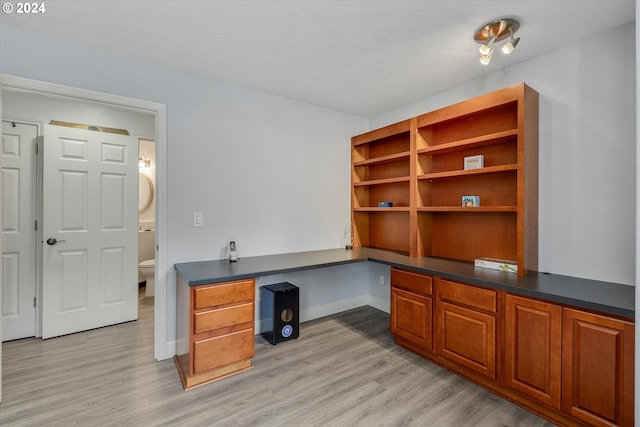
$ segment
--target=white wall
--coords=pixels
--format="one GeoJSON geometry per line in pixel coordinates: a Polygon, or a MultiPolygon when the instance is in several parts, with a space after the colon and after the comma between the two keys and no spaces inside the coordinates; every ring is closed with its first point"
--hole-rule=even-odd
{"type": "MultiPolygon", "coordinates": [[[[635,281],[635,174],[636,170],[635,149],[636,94],[635,85],[635,22],[594,36],[520,64],[442,92],[419,102],[371,118],[371,127],[375,128],[414,116],[523,81],[540,93],[539,184],[539,271],[548,272],[633,285],[635,281]]],[[[490,66],[499,66],[501,58],[498,52],[490,66]]],[[[520,48],[536,41],[522,39],[520,48]]]]}
{"type": "MultiPolygon", "coordinates": [[[[77,44],[0,25],[0,72],[7,74],[167,104],[167,270],[161,273],[167,278],[167,342],[175,338],[175,278],[173,263],[218,258],[229,239],[237,240],[240,257],[338,247],[345,226],[349,223],[349,138],[353,135],[524,80],[541,93],[540,172],[540,270],[630,284],[634,284],[635,237],[635,67],[634,24],[627,25],[449,90],[422,101],[367,120],[362,118],[211,80],[77,44]],[[192,228],[192,213],[204,212],[204,228],[192,228]]],[[[369,274],[370,297],[385,299],[389,290],[376,288],[379,274],[389,273],[383,269],[369,274]]],[[[352,289],[351,299],[361,295],[360,283],[354,286],[347,275],[337,275],[344,289],[352,289]]],[[[321,276],[309,275],[309,283],[322,282],[321,276]]]]}
{"type": "MultiPolygon", "coordinates": [[[[237,240],[240,257],[267,254],[339,247],[345,226],[349,223],[350,137],[367,129],[367,119],[208,79],[66,41],[0,25],[0,73],[167,104],[167,269],[158,273],[167,277],[167,343],[175,339],[175,282],[174,263],[219,258],[223,248],[230,239],[237,240]],[[204,212],[204,228],[193,228],[192,212],[204,212]]],[[[360,291],[356,287],[351,296],[358,296],[360,291]]],[[[350,289],[351,283],[347,281],[343,288],[350,289]]]]}

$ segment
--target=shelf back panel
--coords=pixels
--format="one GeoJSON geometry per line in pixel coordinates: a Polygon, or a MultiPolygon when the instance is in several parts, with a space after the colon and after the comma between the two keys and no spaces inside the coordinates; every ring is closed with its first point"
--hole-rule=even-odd
{"type": "Polygon", "coordinates": [[[480,148],[473,148],[466,150],[456,151],[435,155],[428,155],[424,154],[419,156],[419,161],[422,173],[430,173],[445,172],[459,170],[464,170],[464,158],[481,154],[483,157],[484,167],[487,167],[517,163],[517,139],[514,137],[512,142],[487,146],[480,148]]]}
{"type": "Polygon", "coordinates": [[[401,177],[408,177],[410,173],[410,164],[409,159],[401,159],[394,161],[376,165],[356,166],[354,167],[356,183],[365,181],[401,177]]]}
{"type": "Polygon", "coordinates": [[[480,206],[517,206],[517,175],[515,171],[507,172],[485,175],[480,179],[476,176],[472,175],[433,180],[423,180],[419,182],[418,186],[419,198],[418,196],[419,207],[444,206],[462,206],[462,196],[480,196],[480,206]]]}
{"type": "Polygon", "coordinates": [[[476,137],[518,128],[517,110],[517,102],[511,102],[492,108],[478,111],[453,118],[452,119],[440,122],[418,129],[427,146],[435,146],[442,144],[476,137]]]}
{"type": "Polygon", "coordinates": [[[510,260],[517,260],[516,215],[511,213],[420,213],[419,216],[426,215],[430,216],[431,231],[430,242],[424,242],[426,256],[439,257],[471,261],[481,257],[489,257],[510,260]]]}
{"type": "Polygon", "coordinates": [[[409,254],[409,212],[358,212],[354,214],[355,222],[356,232],[360,239],[361,246],[366,246],[390,250],[409,254]]]}

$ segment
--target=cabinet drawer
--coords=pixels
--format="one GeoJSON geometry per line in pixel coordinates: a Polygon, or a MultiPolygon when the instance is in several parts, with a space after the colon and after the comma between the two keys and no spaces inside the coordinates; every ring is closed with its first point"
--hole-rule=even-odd
{"type": "Polygon", "coordinates": [[[391,285],[423,294],[428,295],[432,295],[432,277],[430,276],[392,268],[391,271],[391,285]]]}
{"type": "Polygon", "coordinates": [[[485,289],[439,278],[437,286],[438,292],[438,298],[446,300],[470,307],[494,313],[497,313],[497,296],[495,290],[485,289]]]}
{"type": "Polygon", "coordinates": [[[193,288],[193,298],[194,310],[225,305],[242,302],[253,301],[255,292],[255,285],[252,279],[229,282],[225,282],[217,284],[197,286],[193,288]]]}
{"type": "Polygon", "coordinates": [[[194,334],[198,334],[204,332],[211,331],[236,325],[247,323],[253,324],[254,318],[254,304],[250,302],[218,309],[198,312],[194,314],[194,334]]]}
{"type": "Polygon", "coordinates": [[[246,330],[194,342],[193,349],[193,373],[196,374],[242,360],[252,358],[254,354],[254,337],[253,328],[246,330]]]}

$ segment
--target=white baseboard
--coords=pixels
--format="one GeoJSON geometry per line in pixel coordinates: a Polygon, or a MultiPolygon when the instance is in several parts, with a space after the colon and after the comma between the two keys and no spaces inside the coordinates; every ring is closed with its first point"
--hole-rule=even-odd
{"type": "MultiPolygon", "coordinates": [[[[367,295],[362,295],[360,296],[337,301],[319,306],[303,309],[300,312],[300,321],[301,323],[334,314],[368,304],[369,296],[367,295]]],[[[262,331],[260,318],[256,318],[255,323],[255,329],[257,335],[262,331]]]]}
{"type": "MultiPolygon", "coordinates": [[[[156,359],[157,361],[169,359],[173,357],[177,354],[176,350],[177,346],[177,342],[175,341],[169,341],[164,343],[164,354],[162,355],[156,355],[156,359]]],[[[187,344],[187,349],[188,347],[188,342],[187,344]]]]}
{"type": "Polygon", "coordinates": [[[383,311],[387,313],[390,313],[390,300],[388,299],[384,299],[368,295],[367,298],[367,305],[368,305],[377,309],[383,311]]]}

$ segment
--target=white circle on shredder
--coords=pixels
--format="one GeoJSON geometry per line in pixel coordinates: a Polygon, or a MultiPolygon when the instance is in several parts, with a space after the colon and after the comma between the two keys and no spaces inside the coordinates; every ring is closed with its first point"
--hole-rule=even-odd
{"type": "Polygon", "coordinates": [[[291,325],[285,325],[282,329],[282,336],[286,338],[292,335],[293,329],[291,325]]]}

